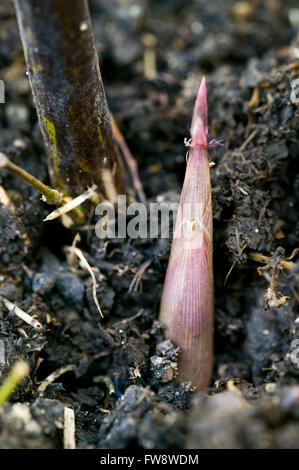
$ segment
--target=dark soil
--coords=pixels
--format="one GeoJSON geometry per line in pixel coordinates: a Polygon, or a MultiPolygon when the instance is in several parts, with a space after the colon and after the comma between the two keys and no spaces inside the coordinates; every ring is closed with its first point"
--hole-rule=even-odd
{"type": "MultiPolygon", "coordinates": [[[[63,414],[65,405],[75,410],[77,448],[299,448],[299,361],[294,340],[299,337],[298,290],[298,269],[294,255],[292,269],[283,269],[281,261],[291,256],[298,244],[297,199],[299,185],[296,169],[299,108],[291,97],[291,82],[298,77],[299,67],[295,1],[248,1],[246,11],[240,11],[240,2],[216,0],[126,1],[91,0],[90,4],[94,29],[109,105],[139,165],[142,182],[149,201],[177,199],[184,176],[186,149],[183,142],[188,133],[194,100],[202,74],[207,77],[211,139],[222,139],[223,145],[211,150],[211,159],[217,164],[212,170],[214,224],[215,328],[215,367],[210,389],[199,393],[188,383],[176,381],[179,350],[165,339],[157,321],[160,298],[170,250],[168,239],[112,239],[103,242],[95,236],[94,228],[81,232],[80,246],[94,270],[98,285],[97,292],[104,315],[102,320],[93,301],[92,282],[88,273],[67,263],[64,247],[71,244],[77,231],[65,228],[57,221],[42,223],[49,210],[34,190],[4,171],[0,172],[0,184],[6,196],[0,195],[0,295],[14,302],[44,326],[37,332],[0,304],[0,377],[1,383],[17,359],[24,358],[30,363],[30,374],[0,411],[0,448],[63,448],[63,414]],[[157,74],[151,78],[144,76],[144,60],[150,48],[155,51],[157,74]],[[42,392],[37,388],[49,374],[65,366],[70,367],[42,392]],[[265,269],[251,257],[253,252],[268,256],[272,259],[265,269]],[[132,283],[144,263],[148,264],[135,290],[132,283]]],[[[48,183],[45,154],[25,70],[23,55],[12,4],[6,0],[0,4],[0,77],[6,83],[6,103],[0,105],[0,151],[5,151],[13,161],[48,183]]],[[[90,212],[90,226],[98,221],[90,212]]]]}

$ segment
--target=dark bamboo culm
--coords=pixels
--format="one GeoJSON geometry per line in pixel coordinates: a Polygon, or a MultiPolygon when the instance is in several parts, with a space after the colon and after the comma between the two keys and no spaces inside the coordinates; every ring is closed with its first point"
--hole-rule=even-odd
{"type": "Polygon", "coordinates": [[[32,91],[43,136],[49,158],[49,168],[52,185],[65,195],[76,196],[93,184],[97,185],[101,195],[112,202],[116,201],[118,193],[122,192],[121,177],[114,146],[109,113],[103,87],[91,25],[87,0],[14,0],[32,91]]]}

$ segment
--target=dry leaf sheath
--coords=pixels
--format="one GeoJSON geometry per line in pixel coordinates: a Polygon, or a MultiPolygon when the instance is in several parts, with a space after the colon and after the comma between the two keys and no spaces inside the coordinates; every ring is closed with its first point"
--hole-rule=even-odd
{"type": "Polygon", "coordinates": [[[189,150],[186,172],[177,216],[173,242],[163,292],[160,311],[160,322],[165,328],[166,336],[181,349],[180,368],[180,381],[191,380],[193,384],[199,388],[207,387],[210,381],[213,363],[213,281],[212,258],[212,217],[210,171],[208,155],[207,108],[206,83],[203,77],[195,104],[191,128],[191,141],[187,143],[189,150]]]}

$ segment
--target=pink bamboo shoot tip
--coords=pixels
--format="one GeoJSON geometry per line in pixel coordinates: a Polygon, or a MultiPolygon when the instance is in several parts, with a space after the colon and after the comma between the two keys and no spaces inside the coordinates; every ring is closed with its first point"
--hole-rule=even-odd
{"type": "Polygon", "coordinates": [[[181,354],[179,367],[180,373],[179,380],[184,381],[190,380],[197,388],[203,388],[209,385],[211,378],[213,363],[213,278],[212,255],[212,216],[210,170],[208,154],[207,100],[206,81],[203,77],[195,103],[191,127],[191,142],[186,143],[190,147],[185,177],[177,215],[173,241],[162,297],[160,311],[160,322],[165,329],[166,337],[181,349],[181,354]]]}

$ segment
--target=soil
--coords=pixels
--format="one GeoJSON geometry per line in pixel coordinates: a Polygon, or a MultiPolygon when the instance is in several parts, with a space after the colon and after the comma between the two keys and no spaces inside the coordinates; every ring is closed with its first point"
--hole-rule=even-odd
{"type": "MultiPolygon", "coordinates": [[[[67,263],[64,247],[71,245],[77,230],[64,228],[59,221],[43,222],[49,210],[34,190],[5,171],[0,172],[0,185],[3,189],[0,206],[0,299],[7,298],[38,320],[44,327],[37,331],[0,304],[0,379],[1,383],[15,362],[22,358],[30,363],[30,373],[0,410],[0,448],[63,448],[64,407],[72,408],[75,414],[77,448],[299,448],[299,357],[298,273],[295,250],[298,246],[297,199],[299,184],[296,168],[299,108],[291,95],[292,80],[298,79],[298,12],[295,1],[280,2],[276,0],[239,2],[215,0],[169,1],[121,0],[91,0],[90,5],[94,31],[109,105],[139,166],[141,179],[149,202],[177,200],[184,176],[186,152],[183,142],[188,133],[194,100],[203,73],[207,79],[211,139],[221,140],[222,144],[211,149],[214,223],[215,333],[215,366],[210,388],[199,393],[189,382],[181,383],[177,380],[179,350],[165,338],[157,320],[162,288],[170,250],[169,239],[122,239],[98,240],[94,230],[94,210],[90,209],[89,227],[81,231],[80,248],[93,268],[97,283],[97,293],[104,315],[102,320],[93,301],[93,284],[88,272],[67,263]],[[67,366],[52,383],[46,386],[44,381],[51,373],[67,366]],[[256,262],[252,253],[268,256],[271,261],[266,265],[256,262]],[[149,52],[156,60],[156,70],[146,64],[149,52]],[[292,269],[284,269],[283,261],[293,255],[292,269]]],[[[23,55],[12,4],[6,0],[0,4],[0,77],[6,84],[6,103],[0,105],[0,147],[13,161],[48,183],[45,154],[26,74],[23,55]]]]}

